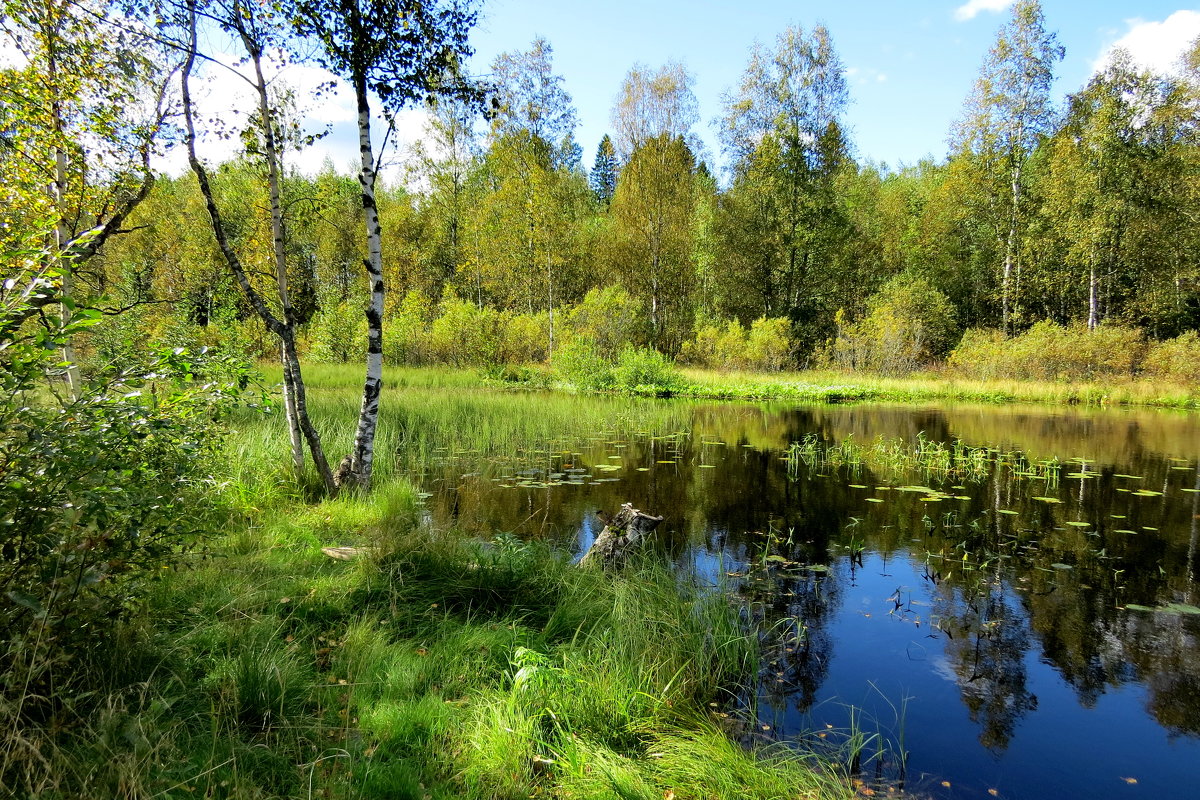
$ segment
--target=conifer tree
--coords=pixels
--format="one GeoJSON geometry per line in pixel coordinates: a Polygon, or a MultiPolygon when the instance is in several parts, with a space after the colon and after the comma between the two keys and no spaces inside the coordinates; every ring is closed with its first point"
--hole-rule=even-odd
{"type": "Polygon", "coordinates": [[[618,173],[618,164],[615,150],[610,136],[605,133],[598,146],[592,170],[589,177],[589,184],[599,203],[605,208],[610,205],[616,188],[618,173]]]}

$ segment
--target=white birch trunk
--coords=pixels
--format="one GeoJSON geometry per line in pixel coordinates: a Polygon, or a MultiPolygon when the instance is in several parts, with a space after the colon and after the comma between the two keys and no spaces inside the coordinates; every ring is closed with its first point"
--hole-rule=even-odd
{"type": "MultiPolygon", "coordinates": [[[[291,428],[293,420],[308,443],[315,466],[327,491],[332,495],[337,489],[317,431],[307,416],[304,384],[295,347],[293,321],[289,318],[282,320],[277,318],[251,283],[240,260],[230,244],[209,180],[207,171],[196,154],[195,141],[194,111],[190,91],[190,78],[196,56],[196,0],[187,2],[188,18],[188,51],[181,73],[181,98],[184,112],[185,142],[189,162],[201,192],[221,254],[243,293],[269,331],[279,338],[285,378],[285,404],[289,410],[289,431],[292,435],[293,457],[296,451],[295,435],[291,428]]],[[[286,275],[282,286],[286,292],[286,275]]],[[[255,48],[247,47],[252,56],[255,48]]],[[[260,93],[260,101],[266,98],[260,93]]]]}
{"type": "Polygon", "coordinates": [[[338,471],[342,484],[350,482],[365,490],[370,487],[373,464],[373,452],[382,383],[382,323],[384,296],[381,233],[375,196],[375,165],[370,130],[370,109],[365,76],[357,76],[354,81],[357,100],[361,165],[360,185],[369,256],[365,262],[370,286],[370,301],[366,313],[368,325],[368,342],[366,358],[366,372],[358,425],[352,450],[348,460],[338,471]]]}
{"type": "MultiPolygon", "coordinates": [[[[55,248],[63,268],[61,280],[61,293],[64,299],[73,300],[73,273],[74,265],[68,251],[72,238],[66,222],[67,160],[65,145],[65,127],[61,102],[56,95],[51,104],[52,125],[55,137],[55,176],[50,192],[56,206],[55,248]]],[[[78,399],[81,387],[72,339],[68,337],[62,346],[62,359],[66,366],[66,377],[70,399],[78,399]]],[[[58,92],[58,70],[56,18],[47,22],[44,34],[48,42],[48,80],[54,93],[58,92]]],[[[64,302],[59,309],[64,320],[68,317],[70,310],[64,302]]],[[[56,9],[56,14],[62,13],[61,9],[56,9]]]]}
{"type": "Polygon", "coordinates": [[[1089,280],[1089,301],[1088,326],[1089,330],[1093,330],[1097,328],[1099,323],[1098,292],[1098,281],[1094,259],[1090,265],[1089,280]]]}
{"type": "MultiPolygon", "coordinates": [[[[288,285],[285,245],[285,235],[281,195],[280,157],[274,134],[273,121],[261,59],[261,48],[243,29],[242,34],[243,43],[253,63],[263,137],[264,153],[268,168],[268,181],[274,265],[283,326],[291,333],[295,330],[288,285]]],[[[301,427],[295,395],[297,382],[303,380],[297,364],[291,364],[281,345],[280,353],[284,377],[283,385],[285,414],[288,427],[293,467],[297,480],[302,480],[305,462],[301,427]]]]}

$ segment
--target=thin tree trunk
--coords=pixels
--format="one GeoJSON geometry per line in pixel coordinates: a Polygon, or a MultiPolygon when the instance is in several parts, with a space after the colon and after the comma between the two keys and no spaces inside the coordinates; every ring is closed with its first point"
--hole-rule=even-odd
{"type": "MultiPolygon", "coordinates": [[[[53,97],[51,104],[51,119],[55,142],[55,176],[50,193],[57,207],[57,216],[55,224],[55,247],[63,267],[60,290],[65,301],[73,300],[73,275],[74,265],[68,253],[71,237],[66,218],[67,170],[67,159],[62,105],[58,95],[58,28],[61,10],[53,9],[52,17],[45,22],[43,32],[47,45],[47,77],[53,97]]],[[[79,399],[80,381],[72,339],[68,336],[62,345],[62,358],[66,366],[66,377],[71,400],[79,399]]],[[[71,311],[65,302],[61,306],[61,316],[65,319],[71,311]]]]}
{"type": "Polygon", "coordinates": [[[1094,254],[1090,265],[1089,276],[1089,310],[1087,323],[1089,330],[1093,330],[1098,327],[1099,317],[1099,307],[1098,284],[1094,254]]]}
{"type": "MultiPolygon", "coordinates": [[[[229,242],[224,224],[214,197],[207,171],[197,156],[195,142],[194,109],[190,92],[190,79],[197,52],[196,13],[196,0],[188,0],[188,51],[181,74],[181,96],[184,110],[185,140],[189,163],[196,177],[219,249],[225,261],[247,299],[268,330],[280,340],[285,380],[285,404],[295,415],[296,425],[305,436],[315,465],[327,492],[335,494],[337,489],[317,431],[308,418],[302,377],[295,349],[294,330],[290,320],[281,320],[275,316],[250,281],[239,258],[229,242]]],[[[289,418],[289,432],[293,422],[289,418]]]]}
{"type": "Polygon", "coordinates": [[[297,414],[295,399],[295,376],[281,346],[280,351],[280,358],[283,374],[283,392],[285,413],[288,429],[293,471],[297,481],[302,480],[305,464],[302,435],[297,414]]]}
{"type": "Polygon", "coordinates": [[[548,313],[549,331],[549,339],[548,358],[552,360],[554,349],[555,340],[554,333],[554,304],[553,283],[552,264],[550,254],[548,250],[546,259],[547,269],[549,309],[548,313]]]}
{"type": "Polygon", "coordinates": [[[1005,253],[1002,277],[1002,327],[1005,334],[1010,334],[1013,305],[1011,294],[1011,283],[1017,243],[1018,211],[1020,195],[1020,167],[1014,167],[1011,176],[1011,207],[1008,232],[1005,241],[1005,253]]]}
{"type": "Polygon", "coordinates": [[[288,335],[281,340],[281,356],[285,362],[285,372],[290,371],[293,377],[292,392],[291,397],[295,410],[297,424],[307,443],[315,466],[323,485],[330,496],[336,495],[338,488],[335,483],[333,473],[324,451],[319,432],[312,423],[307,410],[306,395],[306,387],[301,375],[300,363],[295,344],[294,332],[289,327],[288,335]]]}
{"type": "MultiPolygon", "coordinates": [[[[280,159],[262,64],[261,46],[250,35],[241,16],[241,3],[234,6],[238,15],[237,30],[253,64],[262,131],[264,154],[267,164],[274,265],[283,326],[294,336],[294,321],[288,285],[285,244],[285,232],[281,196],[281,178],[280,159]]],[[[281,347],[284,377],[284,403],[294,470],[298,481],[303,479],[304,465],[303,441],[295,396],[297,384],[303,381],[298,361],[290,364],[281,347]]]]}
{"type": "Polygon", "coordinates": [[[384,295],[381,234],[375,195],[376,176],[370,129],[370,109],[365,75],[358,75],[353,79],[357,102],[361,166],[359,178],[368,248],[368,259],[364,262],[370,283],[370,302],[366,312],[368,327],[368,342],[366,358],[366,374],[357,429],[351,454],[339,468],[337,476],[342,486],[349,481],[364,490],[370,487],[372,474],[374,441],[377,426],[382,378],[382,322],[384,295]]]}

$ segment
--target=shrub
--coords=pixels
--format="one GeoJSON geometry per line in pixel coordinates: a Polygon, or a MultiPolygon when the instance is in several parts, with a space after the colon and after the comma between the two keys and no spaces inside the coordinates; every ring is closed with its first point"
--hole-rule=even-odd
{"type": "Polygon", "coordinates": [[[968,330],[948,360],[949,367],[960,375],[981,379],[1022,379],[1052,381],[1075,381],[1132,376],[1145,357],[1147,345],[1140,329],[1105,324],[1091,330],[1082,325],[1063,327],[1049,321],[1041,321],[1018,336],[1009,338],[996,331],[968,330]]]}
{"type": "Polygon", "coordinates": [[[616,382],[612,363],[604,358],[589,341],[582,339],[574,339],[555,351],[553,365],[568,382],[585,391],[603,391],[613,389],[616,382]]]}
{"type": "Polygon", "coordinates": [[[612,371],[616,387],[629,391],[639,390],[644,391],[648,389],[658,393],[676,391],[682,383],[678,370],[673,361],[655,350],[648,348],[626,347],[621,353],[615,367],[612,371]]]}
{"type": "Polygon", "coordinates": [[[639,316],[639,307],[626,290],[618,286],[591,289],[581,302],[567,314],[567,327],[572,338],[585,340],[591,343],[595,351],[604,359],[615,361],[624,348],[643,338],[643,323],[639,316]]]}
{"type": "Polygon", "coordinates": [[[367,341],[367,322],[361,308],[352,302],[346,301],[333,305],[323,307],[308,324],[305,337],[308,344],[308,355],[315,361],[327,363],[345,363],[365,357],[367,341]]]}
{"type": "Polygon", "coordinates": [[[1173,339],[1150,344],[1144,363],[1144,369],[1147,374],[1163,379],[1200,384],[1200,335],[1195,331],[1189,331],[1173,339]]]}
{"type": "Polygon", "coordinates": [[[701,325],[693,341],[685,343],[681,356],[686,362],[715,369],[745,369],[763,371],[779,371],[789,364],[791,348],[789,336],[790,322],[785,318],[762,318],[755,321],[748,332],[737,319],[728,321],[723,328],[713,323],[701,325]]]}
{"type": "Polygon", "coordinates": [[[753,322],[746,344],[746,362],[750,368],[763,371],[779,371],[786,367],[790,360],[791,344],[789,340],[789,324],[786,318],[768,318],[764,316],[753,322]]]}
{"type": "Polygon", "coordinates": [[[547,360],[549,340],[549,320],[546,314],[522,314],[511,312],[502,312],[499,321],[500,347],[498,356],[500,364],[520,364],[543,363],[547,360]]]}
{"type": "Polygon", "coordinates": [[[868,302],[868,314],[862,319],[848,325],[841,310],[837,314],[838,335],[832,349],[832,360],[840,366],[888,375],[902,375],[913,371],[942,356],[952,343],[956,328],[954,307],[946,296],[924,278],[901,275],[890,280],[868,302]]]}
{"type": "Polygon", "coordinates": [[[383,333],[383,348],[385,363],[415,366],[427,364],[432,360],[432,348],[429,328],[433,312],[432,303],[424,293],[418,290],[407,292],[402,299],[385,318],[383,333]]]}
{"type": "Polygon", "coordinates": [[[443,299],[439,307],[439,314],[432,324],[430,332],[431,353],[435,362],[461,366],[487,365],[498,362],[500,351],[500,313],[490,308],[481,308],[470,302],[452,296],[443,299]]]}
{"type": "Polygon", "coordinates": [[[58,401],[44,389],[44,371],[56,358],[43,344],[64,339],[41,329],[30,338],[7,339],[0,365],[0,417],[4,423],[4,490],[0,494],[0,519],[5,528],[0,577],[8,601],[0,609],[0,662],[6,665],[0,680],[0,700],[22,695],[25,714],[42,714],[70,700],[70,667],[79,653],[91,651],[136,609],[152,582],[219,524],[223,508],[209,471],[221,440],[214,422],[216,412],[232,403],[237,391],[218,382],[200,384],[194,378],[214,379],[224,373],[243,384],[247,376],[210,353],[191,353],[181,348],[160,352],[140,365],[106,369],[82,386],[78,399],[58,401]]]}

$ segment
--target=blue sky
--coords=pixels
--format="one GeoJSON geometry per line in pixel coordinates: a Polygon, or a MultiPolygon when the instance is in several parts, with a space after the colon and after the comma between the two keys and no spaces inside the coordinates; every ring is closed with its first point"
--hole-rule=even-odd
{"type": "MultiPolygon", "coordinates": [[[[721,95],[739,79],[754,40],[771,45],[777,33],[792,23],[808,29],[818,22],[827,26],[848,73],[851,101],[847,116],[857,157],[896,166],[926,157],[944,158],[947,137],[999,28],[1009,17],[1010,0],[846,0],[836,3],[807,0],[743,0],[739,3],[713,0],[616,0],[582,3],[547,0],[486,0],[483,19],[471,38],[477,51],[473,67],[481,73],[499,52],[528,48],[534,36],[543,35],[554,48],[554,64],[576,104],[581,124],[577,136],[589,167],[600,137],[610,129],[611,108],[624,75],[636,61],[654,67],[671,60],[682,61],[694,75],[702,120],[697,130],[719,162],[719,146],[710,123],[721,111],[721,95]]],[[[1183,42],[1200,35],[1200,8],[1153,0],[1042,0],[1047,24],[1066,49],[1055,91],[1060,97],[1083,86],[1108,48],[1122,39],[1144,58],[1165,67],[1183,42]]]]}
{"type": "MultiPolygon", "coordinates": [[[[485,75],[497,53],[528,49],[536,36],[546,37],[554,50],[554,66],[577,107],[585,166],[591,166],[599,139],[611,129],[611,109],[625,74],[637,62],[653,68],[672,60],[682,62],[693,75],[702,118],[696,130],[706,144],[711,165],[724,166],[711,121],[722,113],[721,95],[737,83],[755,40],[770,46],[778,33],[791,23],[810,29],[819,22],[827,27],[847,71],[851,102],[846,117],[856,158],[897,167],[930,156],[939,161],[946,156],[948,134],[962,108],[989,47],[1009,15],[1010,0],[843,0],[839,3],[804,0],[616,0],[582,3],[558,0],[484,0],[483,16],[471,37],[476,53],[470,69],[485,75]]],[[[1058,100],[1083,87],[1114,45],[1124,45],[1144,64],[1160,71],[1170,70],[1187,43],[1200,36],[1200,7],[1158,0],[1042,0],[1048,29],[1056,32],[1067,56],[1058,68],[1055,93],[1058,100]]],[[[343,80],[341,90],[302,111],[308,131],[330,126],[331,134],[292,160],[303,172],[316,172],[327,157],[342,171],[358,170],[354,98],[343,80]]],[[[200,94],[202,110],[236,120],[254,101],[245,84],[227,71],[210,69],[208,86],[200,94]]],[[[405,146],[422,137],[426,116],[422,109],[403,111],[396,123],[400,148],[389,156],[383,174],[386,181],[405,181],[405,146]]],[[[278,74],[303,97],[331,75],[312,65],[290,65],[278,74]]],[[[215,161],[232,156],[238,141],[203,136],[202,152],[215,161]]],[[[162,160],[162,168],[175,175],[188,169],[181,147],[162,160]]],[[[237,61],[236,47],[215,39],[209,50],[230,65],[237,61]]]]}

